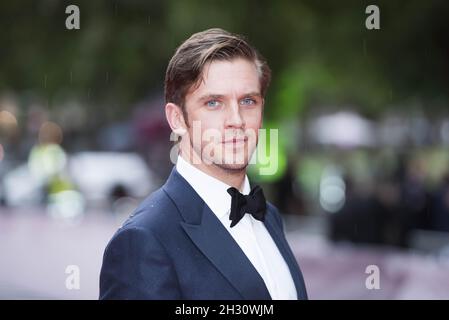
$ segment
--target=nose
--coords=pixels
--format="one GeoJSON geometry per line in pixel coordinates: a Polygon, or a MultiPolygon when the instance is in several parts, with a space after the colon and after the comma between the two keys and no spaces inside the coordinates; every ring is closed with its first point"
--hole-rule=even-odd
{"type": "Polygon", "coordinates": [[[244,120],[241,115],[239,105],[237,102],[232,102],[227,109],[226,124],[225,122],[226,127],[236,128],[240,128],[244,127],[245,123],[244,120]]]}

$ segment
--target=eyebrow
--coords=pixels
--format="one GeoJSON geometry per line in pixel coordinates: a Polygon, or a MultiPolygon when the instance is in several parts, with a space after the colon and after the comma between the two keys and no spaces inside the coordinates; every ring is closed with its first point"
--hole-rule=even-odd
{"type": "MultiPolygon", "coordinates": [[[[198,99],[198,101],[205,101],[211,99],[222,99],[226,97],[225,95],[219,94],[205,94],[198,99]]],[[[240,96],[242,97],[262,97],[260,93],[258,92],[251,92],[249,93],[247,93],[240,96]]]]}

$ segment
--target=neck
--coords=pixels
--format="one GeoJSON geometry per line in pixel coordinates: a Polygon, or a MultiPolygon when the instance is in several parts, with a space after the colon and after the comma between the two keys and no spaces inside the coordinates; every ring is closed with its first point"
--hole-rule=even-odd
{"type": "Polygon", "coordinates": [[[240,169],[236,170],[232,169],[224,168],[212,163],[212,164],[208,165],[201,161],[197,161],[200,163],[196,163],[196,161],[192,161],[181,152],[181,157],[193,166],[205,173],[219,180],[228,185],[237,189],[242,192],[244,182],[246,173],[246,169],[240,169]]]}

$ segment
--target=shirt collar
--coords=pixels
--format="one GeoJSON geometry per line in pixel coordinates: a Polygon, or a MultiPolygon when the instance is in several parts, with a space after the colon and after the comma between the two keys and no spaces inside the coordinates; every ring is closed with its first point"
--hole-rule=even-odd
{"type": "MultiPolygon", "coordinates": [[[[205,173],[191,164],[179,155],[178,156],[176,166],[178,172],[193,188],[214,213],[220,218],[221,218],[229,214],[232,199],[227,190],[231,186],[205,173]]],[[[242,194],[247,195],[250,191],[250,184],[247,175],[245,175],[242,194]]]]}

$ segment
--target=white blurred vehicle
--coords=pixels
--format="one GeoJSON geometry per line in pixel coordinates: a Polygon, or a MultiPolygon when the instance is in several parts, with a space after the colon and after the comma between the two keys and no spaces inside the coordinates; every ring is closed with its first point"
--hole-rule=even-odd
{"type": "Polygon", "coordinates": [[[130,153],[104,152],[81,152],[70,157],[68,163],[68,171],[73,182],[84,196],[87,202],[99,202],[108,201],[116,194],[117,198],[121,194],[135,198],[142,198],[149,194],[155,186],[153,182],[154,178],[144,161],[138,154],[130,153]]]}
{"type": "MultiPolygon", "coordinates": [[[[155,188],[154,177],[144,161],[138,154],[132,153],[106,152],[81,152],[68,156],[65,171],[70,181],[82,195],[87,205],[112,205],[114,201],[123,198],[141,199],[147,195],[155,188]]],[[[3,180],[3,197],[6,204],[10,206],[35,205],[42,201],[46,188],[45,183],[31,172],[28,164],[23,164],[6,173],[3,180]]]]}

